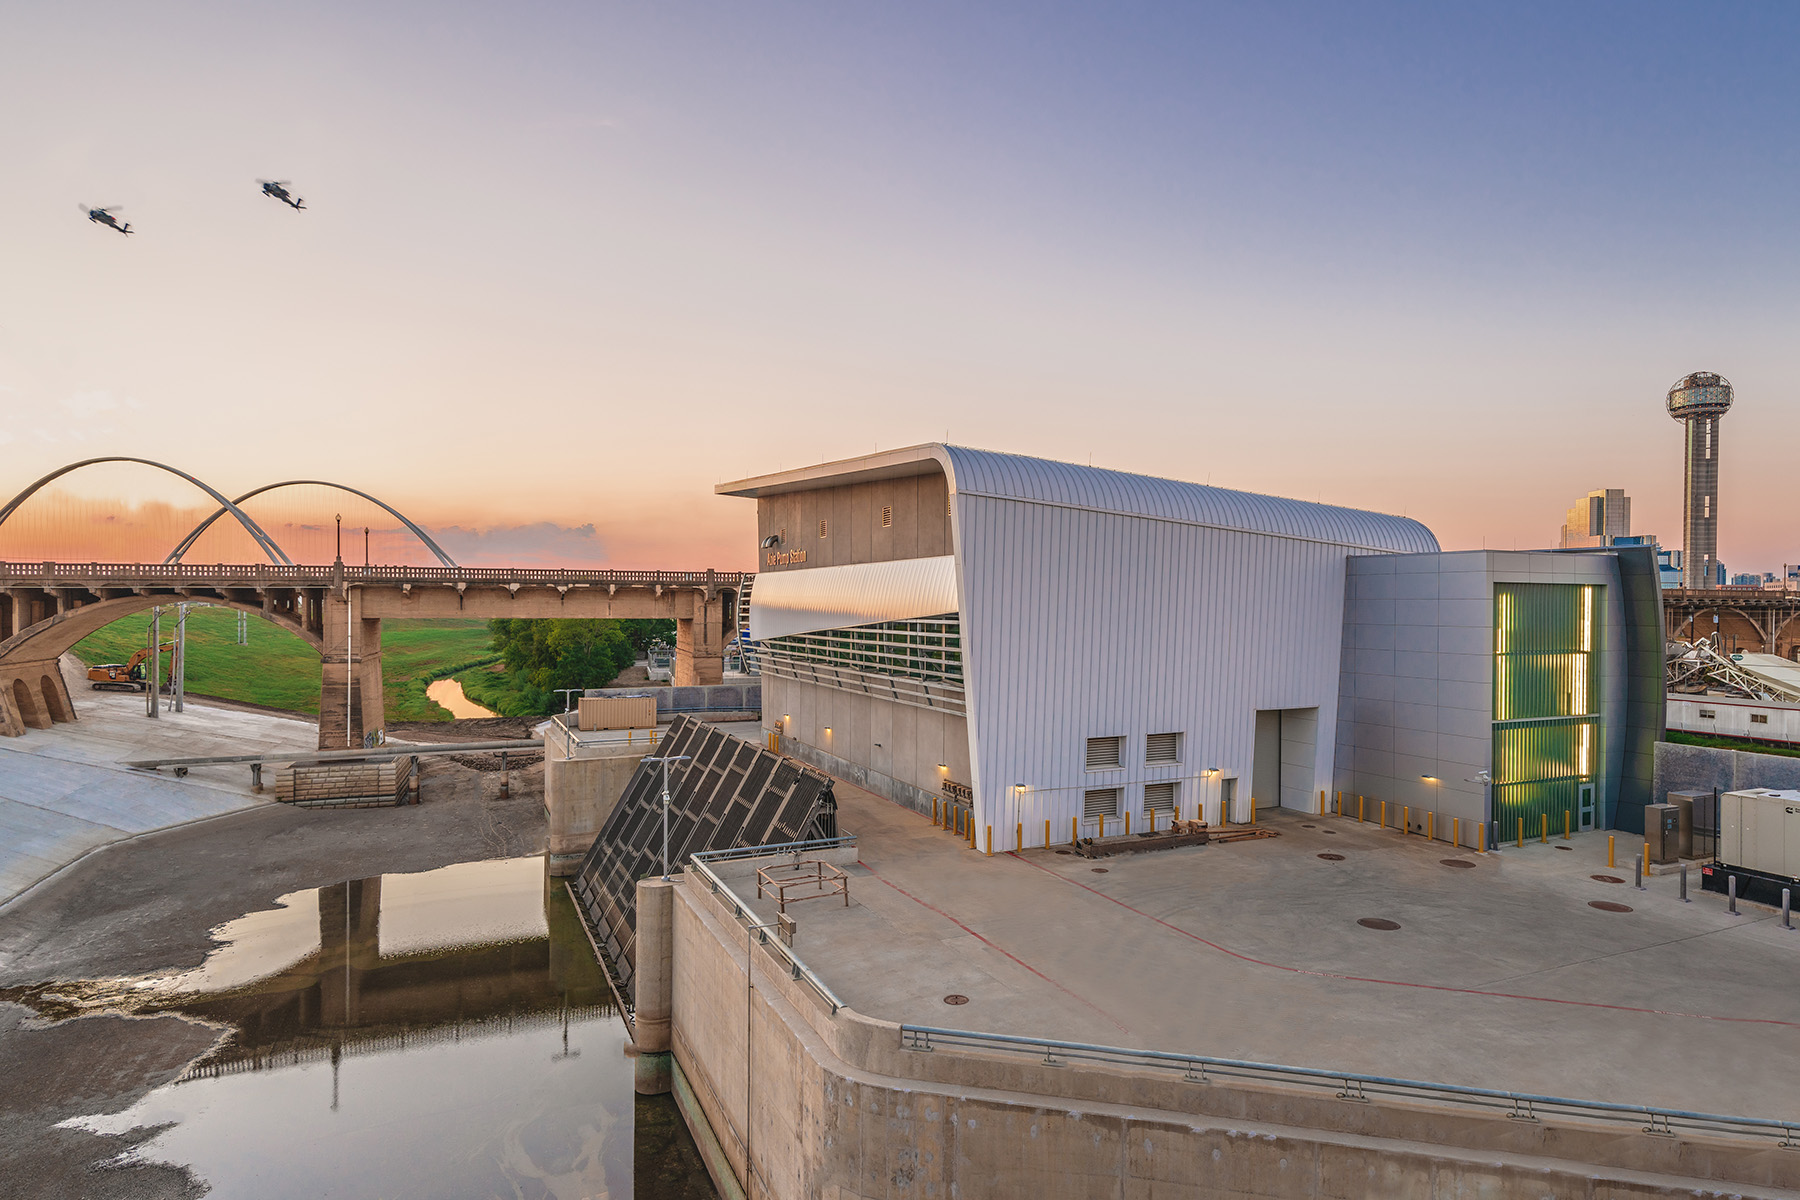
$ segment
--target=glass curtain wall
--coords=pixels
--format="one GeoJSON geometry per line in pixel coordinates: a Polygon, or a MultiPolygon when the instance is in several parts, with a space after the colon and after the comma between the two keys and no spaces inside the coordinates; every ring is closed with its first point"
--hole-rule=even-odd
{"type": "Polygon", "coordinates": [[[1522,817],[1526,837],[1538,837],[1547,818],[1550,830],[1560,834],[1566,820],[1579,827],[1579,786],[1598,782],[1602,762],[1599,676],[1601,587],[1557,584],[1499,584],[1495,590],[1495,651],[1493,708],[1493,813],[1503,839],[1515,838],[1522,817]]]}

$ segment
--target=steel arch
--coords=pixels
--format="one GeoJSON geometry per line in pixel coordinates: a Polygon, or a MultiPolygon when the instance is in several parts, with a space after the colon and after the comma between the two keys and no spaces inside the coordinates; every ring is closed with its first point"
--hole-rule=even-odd
{"type": "Polygon", "coordinates": [[[234,501],[228,502],[194,529],[183,539],[164,561],[168,563],[179,562],[195,541],[230,507],[240,505],[249,499],[266,492],[290,486],[313,485],[330,487],[350,493],[376,504],[402,523],[432,552],[445,567],[454,568],[458,566],[434,540],[407,517],[380,499],[352,487],[329,481],[307,479],[284,481],[257,488],[240,496],[234,501]]]}
{"type": "Polygon", "coordinates": [[[183,479],[204,491],[222,506],[219,515],[229,511],[274,563],[293,566],[291,560],[265,531],[232,501],[203,481],[174,467],[152,460],[128,456],[103,456],[66,465],[41,478],[16,495],[0,512],[0,524],[4,523],[23,502],[36,492],[59,477],[86,466],[109,462],[126,462],[152,466],[183,479]]]}

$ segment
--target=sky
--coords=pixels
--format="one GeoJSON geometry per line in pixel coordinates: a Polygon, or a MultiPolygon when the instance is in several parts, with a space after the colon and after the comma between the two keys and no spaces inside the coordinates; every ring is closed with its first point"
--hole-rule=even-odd
{"type": "MultiPolygon", "coordinates": [[[[1721,556],[1734,572],[1800,561],[1792,483],[1800,367],[1800,147],[1799,8],[1774,4],[656,4],[12,5],[0,23],[0,497],[77,458],[127,454],[169,462],[234,495],[279,479],[331,479],[380,496],[468,561],[732,569],[754,562],[752,502],[714,496],[715,482],[937,439],[1418,517],[1450,548],[1553,545],[1566,509],[1593,488],[1625,487],[1637,530],[1680,545],[1681,439],[1663,396],[1687,372],[1719,371],[1738,389],[1722,428],[1721,556]],[[86,222],[78,205],[119,205],[131,238],[86,222]],[[303,213],[259,195],[258,178],[292,179],[303,213]]],[[[72,474],[0,531],[0,557],[98,557],[108,521],[146,544],[210,509],[203,496],[143,468],[104,467],[72,474]]],[[[270,494],[250,509],[323,545],[344,498],[317,487],[270,494]]],[[[345,526],[397,527],[354,497],[345,526]]],[[[204,561],[236,552],[223,531],[204,561]]]]}

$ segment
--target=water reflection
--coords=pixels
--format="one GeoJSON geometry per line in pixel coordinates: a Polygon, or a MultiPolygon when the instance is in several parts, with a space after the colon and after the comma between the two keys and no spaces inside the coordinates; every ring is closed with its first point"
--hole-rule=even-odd
{"type": "Polygon", "coordinates": [[[20,997],[47,1012],[71,1013],[99,1008],[179,1012],[230,1028],[229,1039],[172,1085],[158,1089],[124,1113],[74,1122],[100,1132],[167,1124],[138,1154],[188,1166],[220,1196],[625,1197],[633,1195],[633,1173],[656,1184],[638,1195],[711,1197],[712,1190],[678,1116],[670,1129],[668,1107],[641,1108],[633,1095],[631,1062],[620,1053],[626,1034],[566,891],[546,879],[540,857],[461,865],[427,873],[356,880],[282,898],[275,910],[247,915],[214,931],[219,945],[194,972],[45,986],[20,997]],[[634,1108],[650,1144],[634,1149],[634,1108]]]}

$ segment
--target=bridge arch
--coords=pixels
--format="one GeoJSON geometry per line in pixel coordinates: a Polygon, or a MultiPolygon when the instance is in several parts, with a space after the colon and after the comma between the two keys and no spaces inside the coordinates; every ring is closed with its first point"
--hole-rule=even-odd
{"type": "MultiPolygon", "coordinates": [[[[180,596],[139,594],[102,600],[58,613],[29,627],[0,643],[0,671],[11,671],[26,663],[52,663],[81,640],[116,620],[159,606],[170,607],[182,601],[180,596]]],[[[322,636],[305,628],[302,622],[269,612],[255,604],[222,598],[207,597],[202,602],[214,607],[228,608],[254,614],[299,637],[323,656],[325,648],[322,636]]]]}
{"type": "Polygon", "coordinates": [[[222,511],[229,511],[274,564],[293,565],[290,559],[264,530],[232,501],[200,479],[169,465],[152,460],[128,456],[103,456],[68,464],[40,478],[15,496],[0,512],[0,525],[4,523],[25,500],[56,479],[84,467],[107,462],[126,462],[150,466],[174,475],[203,490],[222,506],[222,511]]]}
{"type": "Polygon", "coordinates": [[[228,511],[236,511],[236,507],[261,494],[286,487],[312,485],[329,487],[349,493],[376,504],[407,527],[436,557],[444,567],[454,568],[458,565],[425,531],[396,509],[376,497],[352,487],[330,481],[302,479],[286,481],[265,485],[237,497],[235,501],[227,501],[215,512],[186,535],[164,561],[168,563],[177,563],[208,528],[228,511]]]}

